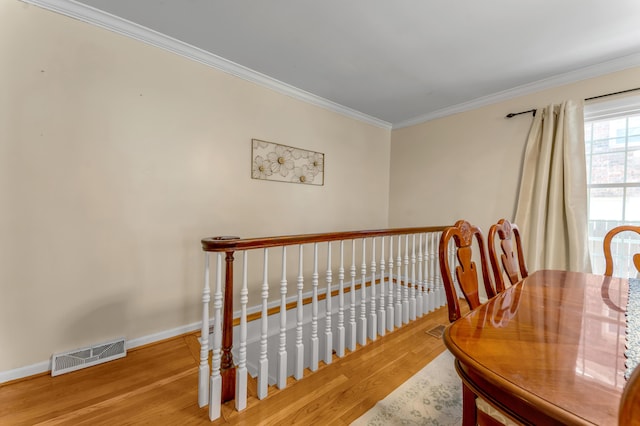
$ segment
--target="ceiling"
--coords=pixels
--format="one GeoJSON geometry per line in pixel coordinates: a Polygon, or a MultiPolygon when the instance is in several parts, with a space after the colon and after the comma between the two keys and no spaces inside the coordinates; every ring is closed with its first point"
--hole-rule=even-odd
{"type": "MultiPolygon", "coordinates": [[[[562,0],[517,1],[509,0],[319,0],[78,0],[77,4],[88,5],[212,54],[247,78],[284,88],[385,124],[401,127],[544,88],[640,65],[640,0],[562,0]]],[[[32,0],[37,3],[53,2],[32,0]]]]}

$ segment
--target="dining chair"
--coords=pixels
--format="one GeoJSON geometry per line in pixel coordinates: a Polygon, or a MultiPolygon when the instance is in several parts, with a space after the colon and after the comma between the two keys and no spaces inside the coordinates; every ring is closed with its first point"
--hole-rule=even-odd
{"type": "Polygon", "coordinates": [[[506,275],[511,285],[515,284],[529,275],[525,262],[520,231],[517,225],[511,223],[505,219],[500,219],[497,223],[491,226],[488,235],[488,249],[489,257],[494,276],[496,292],[499,293],[506,289],[504,276],[506,275]],[[498,241],[501,251],[500,255],[497,249],[498,241]]]}
{"type": "Polygon", "coordinates": [[[618,417],[620,426],[640,426],[640,368],[636,367],[625,385],[621,399],[619,409],[619,415],[618,417]]]}
{"type": "MultiPolygon", "coordinates": [[[[439,244],[439,261],[441,274],[447,300],[449,319],[452,323],[461,317],[461,311],[460,302],[452,276],[453,269],[459,287],[470,309],[478,308],[481,304],[478,269],[473,258],[473,247],[477,246],[482,278],[485,292],[489,299],[496,295],[490,276],[483,235],[480,228],[471,224],[465,220],[459,220],[452,226],[445,229],[441,236],[439,244]],[[455,242],[457,262],[454,269],[449,261],[449,247],[451,239],[455,242]]],[[[481,398],[476,395],[463,379],[463,425],[470,424],[486,426],[501,426],[514,424],[497,410],[481,398]]],[[[456,364],[460,363],[456,359],[456,364]]]]}
{"type": "MultiPolygon", "coordinates": [[[[613,228],[606,233],[603,243],[603,247],[605,260],[605,269],[604,276],[612,276],[614,265],[612,253],[612,239],[619,233],[627,231],[635,232],[640,235],[640,226],[626,225],[622,225],[613,228]]],[[[640,253],[635,253],[633,256],[633,263],[639,274],[640,272],[640,253]]]]}
{"type": "Polygon", "coordinates": [[[496,294],[489,272],[484,239],[482,232],[477,226],[472,225],[465,220],[459,220],[452,226],[445,229],[441,236],[439,246],[439,263],[448,306],[449,321],[453,322],[461,317],[461,312],[459,298],[452,277],[452,269],[449,263],[449,244],[452,239],[455,243],[457,263],[454,270],[458,285],[471,310],[481,305],[479,289],[479,278],[476,264],[472,259],[472,250],[474,239],[477,243],[479,260],[481,264],[482,278],[487,298],[493,298],[496,294]]]}

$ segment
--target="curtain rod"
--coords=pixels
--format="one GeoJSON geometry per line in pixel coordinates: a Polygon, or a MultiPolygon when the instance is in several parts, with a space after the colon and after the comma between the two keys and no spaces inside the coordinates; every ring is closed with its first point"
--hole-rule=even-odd
{"type": "MultiPolygon", "coordinates": [[[[636,88],[620,91],[591,97],[583,99],[587,101],[605,97],[631,92],[640,90],[640,87],[636,88]]],[[[505,118],[511,118],[515,116],[523,114],[532,113],[534,118],[538,109],[531,109],[529,110],[516,113],[511,113],[507,114],[505,118]]]]}

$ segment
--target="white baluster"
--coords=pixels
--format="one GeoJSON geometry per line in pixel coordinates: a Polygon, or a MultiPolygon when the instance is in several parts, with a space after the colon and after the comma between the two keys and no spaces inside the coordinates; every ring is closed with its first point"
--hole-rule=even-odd
{"type": "Polygon", "coordinates": [[[366,345],[367,322],[366,315],[366,275],[367,271],[366,264],[366,239],[362,238],[362,253],[361,276],[361,294],[360,313],[358,331],[358,341],[362,346],[366,345]]]}
{"type": "Polygon", "coordinates": [[[432,298],[430,264],[430,233],[425,233],[424,260],[424,273],[423,277],[425,294],[424,297],[424,310],[425,314],[432,311],[432,298]]]}
{"type": "Polygon", "coordinates": [[[319,360],[319,349],[318,326],[318,281],[319,277],[318,270],[318,244],[314,243],[314,261],[312,277],[312,311],[311,334],[311,351],[310,370],[315,372],[318,368],[319,360]]]}
{"type": "Polygon", "coordinates": [[[398,239],[397,251],[398,250],[396,261],[397,274],[395,286],[396,286],[395,303],[395,326],[398,328],[402,326],[403,309],[402,300],[402,255],[401,244],[402,236],[399,234],[398,239]]]}
{"type": "Polygon", "coordinates": [[[263,399],[266,398],[268,391],[268,360],[267,356],[268,326],[268,298],[269,294],[268,273],[268,249],[265,248],[263,252],[263,280],[261,290],[261,301],[262,305],[261,320],[260,350],[258,376],[257,394],[259,399],[263,399]]]}
{"type": "Polygon", "coordinates": [[[422,273],[423,295],[423,314],[429,313],[429,259],[429,234],[424,232],[423,237],[423,241],[422,250],[423,248],[421,268],[422,273]]]}
{"type": "Polygon", "coordinates": [[[340,240],[340,263],[338,272],[339,286],[339,298],[338,321],[337,329],[338,335],[338,341],[336,351],[338,357],[343,357],[345,353],[345,337],[344,314],[344,240],[340,240]]]}
{"type": "Polygon", "coordinates": [[[411,283],[409,299],[409,320],[413,322],[416,318],[416,311],[417,307],[416,296],[417,281],[416,280],[416,254],[415,245],[416,241],[415,234],[412,234],[411,265],[411,283]]]}
{"type": "Polygon", "coordinates": [[[248,276],[247,272],[248,266],[248,251],[243,251],[243,275],[242,286],[240,294],[241,313],[240,318],[240,339],[238,365],[236,372],[235,401],[236,410],[241,411],[245,409],[247,404],[247,315],[248,293],[248,276]]]}
{"type": "Polygon", "coordinates": [[[441,278],[439,266],[438,245],[439,240],[437,234],[434,234],[433,238],[434,260],[434,308],[438,309],[441,305],[441,284],[442,280],[441,278]]]}
{"type": "Polygon", "coordinates": [[[198,392],[198,401],[199,407],[203,407],[208,404],[209,394],[209,364],[208,360],[209,354],[209,325],[210,281],[209,258],[209,252],[204,252],[205,268],[205,282],[203,290],[202,303],[203,303],[202,322],[200,342],[200,360],[199,369],[198,392]]]}
{"type": "Polygon", "coordinates": [[[297,381],[303,378],[304,366],[304,355],[303,332],[303,289],[304,285],[303,266],[303,246],[299,244],[299,270],[297,280],[297,304],[296,311],[297,315],[296,328],[296,356],[295,361],[294,376],[297,381]]]}
{"type": "Polygon", "coordinates": [[[385,300],[385,249],[384,251],[385,244],[385,240],[384,235],[381,239],[381,246],[380,269],[380,290],[379,309],[377,319],[378,317],[378,333],[383,337],[386,333],[386,323],[385,300]]]}
{"type": "Polygon", "coordinates": [[[418,274],[417,280],[418,284],[417,304],[416,308],[416,312],[418,317],[422,317],[425,312],[425,308],[424,291],[425,288],[423,278],[423,233],[420,233],[419,235],[417,264],[418,274]]]}
{"type": "Polygon", "coordinates": [[[430,297],[429,304],[430,312],[434,311],[437,306],[438,295],[436,294],[437,276],[436,278],[437,270],[436,266],[437,262],[437,233],[430,233],[429,238],[429,299],[430,297]]]}
{"type": "Polygon", "coordinates": [[[375,236],[372,240],[372,253],[370,269],[371,273],[370,310],[368,324],[369,333],[368,331],[369,338],[373,341],[376,340],[377,334],[377,322],[376,299],[376,275],[377,267],[375,258],[376,252],[376,241],[375,236]]]}
{"type": "Polygon", "coordinates": [[[394,262],[393,253],[393,236],[390,236],[389,245],[389,256],[388,263],[389,269],[388,284],[387,317],[386,322],[388,331],[393,331],[395,322],[394,305],[394,294],[393,271],[394,262]]]}
{"type": "Polygon", "coordinates": [[[350,294],[350,311],[349,332],[348,347],[351,352],[356,350],[357,325],[356,324],[356,287],[355,283],[356,275],[356,268],[355,264],[356,252],[356,241],[352,239],[352,262],[350,270],[351,281],[350,294]]]}
{"type": "Polygon", "coordinates": [[[332,276],[331,259],[332,255],[331,250],[331,243],[330,240],[327,244],[327,259],[326,282],[326,296],[325,301],[326,305],[325,328],[325,347],[324,360],[326,364],[331,364],[332,360],[333,343],[332,328],[332,308],[331,303],[332,295],[331,297],[332,289],[332,276]]]}
{"type": "Polygon", "coordinates": [[[280,294],[281,298],[280,305],[280,321],[279,344],[277,370],[278,373],[276,386],[280,389],[286,388],[287,370],[286,334],[286,301],[287,289],[286,266],[286,246],[282,246],[282,274],[280,284],[280,294]]]}
{"type": "Polygon", "coordinates": [[[222,253],[217,253],[216,280],[214,294],[214,323],[213,344],[212,367],[212,373],[210,379],[209,417],[211,421],[220,417],[222,390],[221,363],[222,329],[222,308],[223,304],[222,287],[222,253]]]}
{"type": "Polygon", "coordinates": [[[408,295],[409,289],[409,271],[408,267],[409,263],[409,250],[408,245],[409,237],[407,234],[405,237],[404,268],[404,277],[402,289],[402,304],[403,314],[402,318],[404,324],[408,324],[410,315],[409,308],[409,299],[408,295]]]}

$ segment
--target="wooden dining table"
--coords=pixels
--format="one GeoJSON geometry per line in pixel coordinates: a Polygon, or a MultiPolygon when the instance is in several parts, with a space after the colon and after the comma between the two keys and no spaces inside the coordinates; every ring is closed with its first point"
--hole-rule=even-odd
{"type": "Polygon", "coordinates": [[[475,404],[473,394],[480,396],[491,405],[520,423],[537,425],[552,424],[578,424],[617,425],[620,400],[625,382],[625,312],[628,296],[628,280],[592,274],[552,270],[542,270],[534,273],[448,326],[443,335],[444,343],[456,358],[456,369],[463,382],[465,395],[463,424],[475,424],[475,404]]]}

